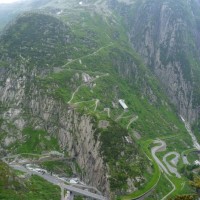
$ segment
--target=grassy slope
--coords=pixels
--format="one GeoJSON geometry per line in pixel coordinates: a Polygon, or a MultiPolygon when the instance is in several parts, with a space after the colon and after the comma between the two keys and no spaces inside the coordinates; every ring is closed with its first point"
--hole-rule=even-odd
{"type": "Polygon", "coordinates": [[[24,136],[26,136],[26,140],[19,145],[20,144],[15,144],[15,148],[17,145],[17,153],[31,153],[40,154],[44,151],[52,150],[56,150],[59,151],[59,146],[56,138],[51,137],[50,140],[46,138],[48,136],[47,132],[40,130],[34,130],[30,128],[26,128],[23,132],[24,136]]]}
{"type": "Polygon", "coordinates": [[[7,165],[1,162],[0,163],[0,199],[5,200],[18,200],[22,199],[39,200],[43,199],[50,200],[59,200],[60,198],[60,190],[58,187],[54,186],[41,178],[37,176],[32,176],[28,179],[24,179],[17,177],[16,173],[10,169],[7,165]]]}
{"type": "MultiPolygon", "coordinates": [[[[160,98],[165,100],[164,104],[160,102],[155,105],[150,105],[148,98],[142,98],[138,91],[138,87],[142,87],[135,84],[127,84],[127,81],[120,78],[118,74],[112,70],[116,68],[114,66],[110,68],[113,64],[107,56],[110,51],[117,49],[121,54],[124,50],[118,42],[112,40],[113,46],[104,49],[94,56],[82,57],[82,64],[77,62],[67,66],[71,68],[71,70],[75,69],[95,72],[95,70],[111,74],[110,76],[101,78],[96,81],[97,86],[92,90],[86,86],[82,87],[76,95],[73,101],[75,103],[81,101],[88,101],[92,99],[100,99],[100,104],[98,107],[96,114],[99,118],[106,118],[106,114],[103,112],[103,108],[107,107],[111,108],[111,118],[115,118],[123,112],[120,108],[112,108],[112,102],[117,94],[119,98],[124,98],[129,107],[129,111],[122,116],[136,115],[139,116],[138,120],[130,125],[129,131],[135,130],[141,134],[143,141],[138,143],[142,146],[146,143],[144,140],[148,140],[148,138],[154,138],[159,137],[162,139],[166,139],[167,147],[167,151],[175,150],[180,153],[184,150],[192,147],[191,139],[190,138],[185,130],[184,126],[180,121],[172,108],[167,103],[165,95],[160,91],[154,78],[150,78],[148,82],[160,98]],[[115,87],[119,88],[116,95],[115,87]],[[104,61],[99,64],[99,60],[104,61]],[[86,70],[83,66],[87,66],[86,70]],[[174,135],[176,138],[174,141],[174,135]]],[[[145,189],[141,189],[133,194],[132,197],[142,194],[142,192],[153,186],[158,180],[158,175],[159,173],[155,163],[153,161],[154,167],[154,176],[150,178],[148,174],[146,179],[152,180],[146,185],[145,189]]],[[[190,189],[188,189],[181,187],[182,183],[188,182],[184,178],[180,180],[173,178],[173,180],[178,189],[175,193],[190,192],[190,189]]],[[[78,105],[82,107],[87,106],[87,112],[94,114],[94,104],[86,102],[78,105]]],[[[120,125],[126,128],[129,121],[130,117],[119,120],[120,125]]],[[[132,51],[128,48],[126,48],[127,53],[130,53],[137,64],[141,66],[143,64],[138,63],[138,59],[132,51]]],[[[125,37],[123,31],[119,33],[124,42],[125,37]]],[[[162,189],[161,185],[158,190],[163,192],[163,194],[167,192],[162,189]]],[[[149,150],[145,149],[145,153],[149,154],[149,150]]],[[[143,70],[148,73],[148,69],[140,69],[143,70]]],[[[121,56],[116,54],[116,59],[121,56]]],[[[161,183],[167,180],[163,181],[163,176],[161,183]]]]}
{"type": "MultiPolygon", "coordinates": [[[[128,131],[132,137],[133,130],[138,132],[142,136],[142,140],[137,142],[143,149],[146,154],[150,156],[148,147],[149,143],[149,138],[153,139],[157,137],[170,138],[167,140],[168,150],[174,150],[174,146],[179,151],[185,150],[187,146],[191,147],[191,142],[187,134],[183,125],[178,118],[175,112],[170,106],[165,95],[160,89],[156,80],[151,74],[131,48],[127,46],[128,42],[125,32],[122,26],[110,25],[106,24],[104,20],[98,15],[91,16],[85,12],[81,12],[71,19],[67,16],[62,17],[62,21],[71,20],[70,33],[72,39],[70,45],[64,49],[70,51],[68,58],[76,60],[71,62],[63,58],[61,53],[61,60],[55,59],[51,60],[50,65],[60,67],[63,71],[59,73],[53,73],[44,79],[38,78],[38,82],[44,89],[52,87],[52,91],[49,95],[62,100],[64,104],[69,101],[73,93],[82,83],[81,78],[73,82],[69,81],[78,73],[80,77],[83,71],[93,77],[100,76],[94,82],[96,86],[83,85],[79,89],[71,102],[75,106],[82,112],[95,116],[98,120],[105,119],[111,122],[103,108],[110,108],[111,119],[117,119],[122,113],[124,118],[118,120],[118,124],[125,130],[132,117],[137,115],[139,119],[130,125],[128,131]],[[129,65],[133,62],[137,64],[139,78],[146,73],[145,81],[140,78],[136,81],[132,81],[117,73],[116,65],[114,64],[120,62],[129,65]],[[157,102],[152,104],[148,95],[142,95],[141,88],[145,87],[144,83],[150,86],[157,98],[157,102]],[[129,108],[128,112],[124,113],[122,109],[118,106],[114,109],[112,102],[118,103],[117,99],[124,98],[129,108]],[[94,112],[95,105],[95,99],[101,100],[94,112]],[[181,139],[174,140],[173,135],[181,135],[181,139]],[[83,102],[93,100],[91,102],[83,102]],[[120,55],[127,55],[122,57],[120,55]],[[101,76],[108,74],[108,76],[101,76]],[[79,104],[75,103],[82,102],[79,104]]],[[[152,160],[153,166],[153,171],[150,175],[148,172],[145,176],[148,183],[140,187],[140,191],[130,196],[135,196],[140,194],[152,186],[158,181],[156,177],[159,173],[158,167],[152,160]]],[[[117,168],[114,163],[109,163],[113,174],[117,173],[117,168]]],[[[19,150],[20,152],[32,147],[25,144],[19,150]]],[[[124,170],[125,164],[122,162],[122,171],[118,172],[117,177],[124,170]]],[[[64,50],[57,45],[57,47],[58,53],[64,50]]],[[[117,189],[125,184],[125,180],[123,183],[112,190],[117,189]]],[[[40,65],[44,64],[42,59],[40,65]]],[[[109,156],[109,151],[105,156],[109,156]]],[[[139,170],[139,164],[136,168],[139,170]]],[[[25,51],[23,56],[26,57],[25,51]]],[[[38,141],[36,136],[35,141],[38,141]]],[[[36,46],[35,48],[41,48],[36,46]]]]}

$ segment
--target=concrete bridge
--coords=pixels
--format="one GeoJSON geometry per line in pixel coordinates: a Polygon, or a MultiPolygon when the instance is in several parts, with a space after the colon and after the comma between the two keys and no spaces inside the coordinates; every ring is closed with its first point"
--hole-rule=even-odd
{"type": "MultiPolygon", "coordinates": [[[[99,194],[94,193],[90,192],[87,190],[81,189],[71,185],[67,185],[64,181],[61,181],[58,177],[50,175],[51,174],[46,173],[42,174],[42,173],[36,171],[32,171],[28,169],[21,165],[19,165],[7,163],[11,167],[15,169],[26,173],[31,175],[34,174],[39,176],[43,178],[49,182],[55,185],[58,185],[61,189],[61,200],[73,200],[74,196],[74,195],[78,195],[87,197],[98,200],[108,200],[107,198],[99,194]],[[64,190],[65,190],[69,191],[65,197],[64,195],[64,190]]],[[[87,186],[86,187],[87,189],[87,186]]]]}

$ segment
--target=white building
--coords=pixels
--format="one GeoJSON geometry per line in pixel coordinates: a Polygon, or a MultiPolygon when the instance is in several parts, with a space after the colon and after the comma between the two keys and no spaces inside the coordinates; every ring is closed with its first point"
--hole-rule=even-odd
{"type": "Polygon", "coordinates": [[[124,100],[122,98],[121,100],[120,98],[119,103],[122,107],[124,110],[128,109],[128,106],[126,105],[124,100]]]}

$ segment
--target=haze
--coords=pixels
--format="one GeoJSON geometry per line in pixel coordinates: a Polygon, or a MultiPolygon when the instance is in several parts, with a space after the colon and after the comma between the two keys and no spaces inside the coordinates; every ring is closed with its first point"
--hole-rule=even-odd
{"type": "Polygon", "coordinates": [[[19,0],[0,0],[0,4],[8,4],[13,3],[19,1],[21,0],[19,0]]]}

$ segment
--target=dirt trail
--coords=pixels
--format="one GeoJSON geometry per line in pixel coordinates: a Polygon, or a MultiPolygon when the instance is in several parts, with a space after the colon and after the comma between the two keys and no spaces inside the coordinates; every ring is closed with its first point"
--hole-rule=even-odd
{"type": "Polygon", "coordinates": [[[129,122],[127,126],[127,130],[128,129],[130,125],[138,119],[138,116],[134,116],[129,122]]]}
{"type": "Polygon", "coordinates": [[[94,52],[84,56],[74,59],[68,62],[61,67],[63,68],[72,63],[83,59],[88,57],[91,56],[95,55],[102,50],[109,47],[113,45],[112,41],[110,44],[100,48],[94,52]]]}

